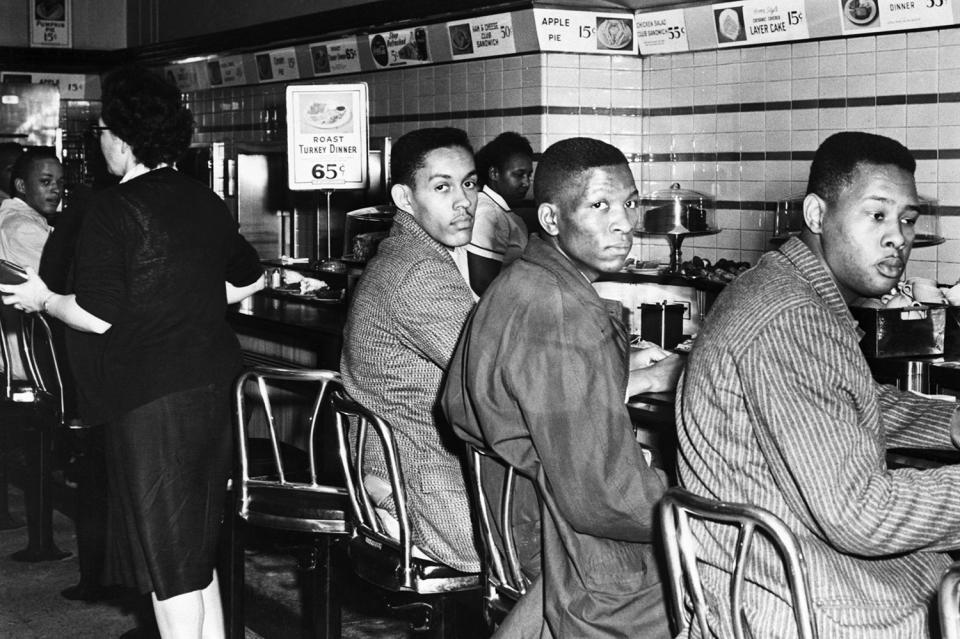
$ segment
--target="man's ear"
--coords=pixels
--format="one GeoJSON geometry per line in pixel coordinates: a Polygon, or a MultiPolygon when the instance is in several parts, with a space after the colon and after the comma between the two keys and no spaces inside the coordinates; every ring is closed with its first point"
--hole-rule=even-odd
{"type": "Polygon", "coordinates": [[[826,213],[826,203],[821,197],[814,193],[810,193],[805,196],[803,203],[803,213],[805,225],[815,234],[819,235],[822,231],[824,217],[826,213]]]}
{"type": "Polygon", "coordinates": [[[411,191],[409,187],[404,184],[397,183],[392,185],[391,190],[391,196],[395,205],[401,210],[405,211],[411,214],[413,213],[413,208],[411,204],[411,191]]]}
{"type": "Polygon", "coordinates": [[[14,186],[15,194],[22,194],[26,193],[26,184],[24,178],[15,178],[13,186],[14,186]]]}
{"type": "Polygon", "coordinates": [[[487,183],[497,183],[500,177],[500,173],[499,168],[492,166],[488,168],[487,183]]]}
{"type": "Polygon", "coordinates": [[[549,235],[554,237],[559,234],[558,221],[559,210],[554,204],[548,203],[543,203],[538,206],[537,211],[538,219],[542,228],[549,235]]]}

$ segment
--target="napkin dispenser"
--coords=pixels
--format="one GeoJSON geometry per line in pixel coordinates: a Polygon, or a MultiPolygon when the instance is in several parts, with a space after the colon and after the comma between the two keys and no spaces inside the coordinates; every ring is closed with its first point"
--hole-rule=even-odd
{"type": "Polygon", "coordinates": [[[867,357],[882,358],[912,356],[934,356],[943,354],[946,323],[946,307],[938,306],[918,305],[920,306],[889,308],[850,307],[851,312],[864,332],[861,342],[861,349],[867,357]]]}
{"type": "Polygon", "coordinates": [[[641,339],[658,345],[665,349],[672,349],[683,340],[683,321],[687,306],[681,303],[663,303],[641,303],[638,308],[640,315],[640,335],[641,339]]]}

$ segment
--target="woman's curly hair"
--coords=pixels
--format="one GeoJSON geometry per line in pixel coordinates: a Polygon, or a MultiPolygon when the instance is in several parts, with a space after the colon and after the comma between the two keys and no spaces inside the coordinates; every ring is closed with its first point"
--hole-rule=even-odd
{"type": "Polygon", "coordinates": [[[172,163],[189,147],[194,125],[192,113],[182,105],[180,91],[155,74],[141,67],[131,66],[113,72],[104,79],[102,94],[103,103],[101,117],[108,129],[130,146],[133,154],[139,162],[152,169],[161,163],[172,163]]]}

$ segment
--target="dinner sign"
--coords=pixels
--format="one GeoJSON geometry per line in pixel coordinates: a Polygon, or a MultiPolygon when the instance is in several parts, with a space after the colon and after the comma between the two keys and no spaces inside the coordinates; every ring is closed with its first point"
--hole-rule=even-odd
{"type": "Polygon", "coordinates": [[[288,174],[290,190],[333,190],[362,189],[366,187],[368,171],[368,91],[366,83],[348,84],[296,85],[287,87],[286,92],[288,174]]]}

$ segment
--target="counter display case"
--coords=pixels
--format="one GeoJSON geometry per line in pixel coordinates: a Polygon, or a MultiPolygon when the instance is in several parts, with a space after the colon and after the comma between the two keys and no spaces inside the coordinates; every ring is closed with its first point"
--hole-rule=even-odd
{"type": "Polygon", "coordinates": [[[641,236],[666,236],[671,248],[671,258],[669,272],[673,274],[679,273],[682,260],[681,244],[686,237],[710,235],[719,233],[715,219],[715,201],[712,196],[695,191],[682,189],[679,183],[673,183],[669,189],[658,190],[642,197],[641,202],[642,211],[641,218],[634,234],[641,236]]]}

